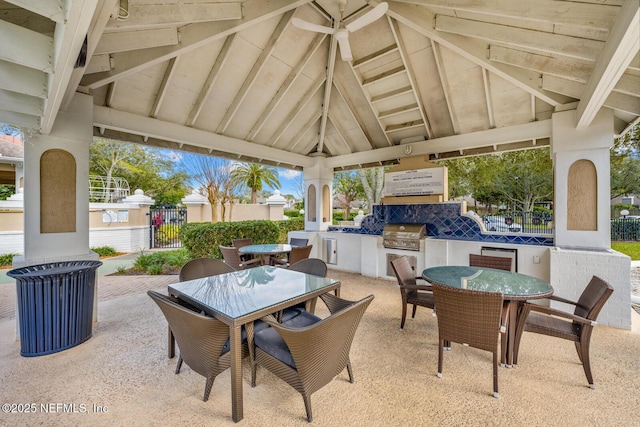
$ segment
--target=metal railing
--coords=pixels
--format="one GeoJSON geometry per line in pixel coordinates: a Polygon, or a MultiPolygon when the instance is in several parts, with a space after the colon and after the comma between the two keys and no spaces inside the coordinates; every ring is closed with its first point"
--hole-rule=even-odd
{"type": "Polygon", "coordinates": [[[482,216],[485,227],[488,231],[535,234],[553,234],[553,220],[552,214],[535,212],[500,212],[482,216]]]}
{"type": "Polygon", "coordinates": [[[611,241],[640,241],[640,219],[634,218],[619,218],[611,220],[611,241]]]}
{"type": "Polygon", "coordinates": [[[121,201],[130,195],[130,190],[129,185],[126,179],[119,177],[112,177],[107,180],[107,177],[101,176],[89,175],[89,193],[91,202],[97,202],[112,203],[121,201]]]}

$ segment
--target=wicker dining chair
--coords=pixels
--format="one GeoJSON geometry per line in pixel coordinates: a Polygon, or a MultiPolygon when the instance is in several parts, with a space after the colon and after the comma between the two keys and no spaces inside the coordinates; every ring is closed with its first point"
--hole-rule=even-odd
{"type": "Polygon", "coordinates": [[[505,322],[506,314],[503,298],[501,293],[454,288],[434,283],[432,286],[434,298],[437,309],[437,318],[439,337],[438,362],[438,377],[442,377],[443,357],[444,347],[451,342],[463,344],[493,353],[493,396],[498,397],[498,384],[499,334],[506,332],[505,322]]]}
{"type": "Polygon", "coordinates": [[[476,267],[491,268],[503,270],[508,271],[512,270],[512,258],[491,256],[485,255],[469,254],[469,265],[476,267]]]}
{"type": "Polygon", "coordinates": [[[289,244],[292,246],[307,246],[308,244],[308,239],[306,238],[290,238],[289,244]]]}
{"type": "Polygon", "coordinates": [[[370,295],[358,301],[347,301],[330,294],[325,294],[320,296],[332,312],[331,316],[321,319],[307,311],[287,322],[279,323],[271,316],[262,318],[271,326],[255,333],[255,362],[252,367],[251,382],[253,388],[256,384],[256,369],[258,365],[266,369],[286,382],[303,396],[308,422],[312,422],[311,395],[330,382],[347,367],[350,379],[353,383],[353,374],[350,367],[349,354],[353,339],[362,316],[374,297],[370,295]]]}
{"type": "Polygon", "coordinates": [[[263,265],[262,257],[255,258],[250,260],[242,260],[238,251],[238,248],[234,247],[218,246],[223,256],[224,262],[232,267],[237,270],[251,268],[263,265]]]}
{"type": "Polygon", "coordinates": [[[179,281],[186,281],[235,271],[233,267],[220,260],[212,258],[196,258],[189,261],[182,266],[179,273],[179,281]]]}
{"type": "MultiPolygon", "coordinates": [[[[191,307],[187,304],[174,297],[168,296],[149,289],[147,293],[161,309],[178,344],[180,357],[174,373],[179,374],[183,360],[192,370],[207,378],[203,398],[207,402],[215,377],[230,367],[231,359],[229,351],[229,327],[217,319],[201,314],[195,307],[191,307]]],[[[249,355],[248,348],[245,341],[242,348],[242,358],[249,355]]]]}
{"type": "Polygon", "coordinates": [[[519,317],[514,348],[514,363],[517,364],[520,342],[523,331],[527,331],[573,341],[584,371],[591,389],[595,387],[590,365],[590,358],[589,351],[591,334],[597,318],[601,310],[613,292],[613,287],[601,278],[594,275],[576,302],[553,295],[547,299],[575,306],[573,314],[554,308],[531,303],[525,303],[519,317]]]}
{"type": "Polygon", "coordinates": [[[272,256],[271,259],[271,264],[277,266],[283,266],[287,267],[298,262],[299,261],[308,258],[313,247],[313,245],[309,245],[305,246],[293,246],[289,255],[286,259],[284,259],[272,256]]]}
{"type": "Polygon", "coordinates": [[[290,270],[297,271],[322,277],[326,277],[327,271],[327,267],[326,263],[322,260],[317,258],[306,258],[292,264],[287,268],[290,270]]]}
{"type": "Polygon", "coordinates": [[[420,306],[434,309],[435,307],[431,285],[429,284],[418,284],[417,280],[424,281],[423,277],[416,277],[407,257],[401,256],[391,261],[392,267],[397,278],[399,288],[402,300],[402,315],[401,319],[400,330],[404,329],[408,305],[412,305],[412,319],[415,317],[417,306],[420,306]]]}
{"type": "MultiPolygon", "coordinates": [[[[244,247],[245,246],[249,246],[253,244],[253,239],[251,238],[242,238],[238,239],[232,239],[232,246],[238,248],[244,247]]],[[[252,254],[241,254],[240,257],[242,261],[245,261],[250,260],[254,258],[252,254]]]]}

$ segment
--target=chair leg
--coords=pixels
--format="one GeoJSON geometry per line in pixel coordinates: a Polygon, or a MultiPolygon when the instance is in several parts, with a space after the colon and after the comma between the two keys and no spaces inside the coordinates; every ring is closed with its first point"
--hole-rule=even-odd
{"type": "MultiPolygon", "coordinates": [[[[584,371],[588,381],[590,388],[594,389],[595,387],[591,370],[590,365],[589,345],[590,337],[590,331],[585,334],[583,333],[581,337],[580,346],[579,356],[583,366],[584,371]]],[[[576,342],[576,346],[578,345],[576,342]]]]}
{"type": "Polygon", "coordinates": [[[177,366],[176,364],[175,374],[179,374],[183,361],[182,356],[181,358],[181,354],[178,359],[177,366]]]}
{"type": "Polygon", "coordinates": [[[406,304],[403,303],[402,312],[402,316],[401,321],[400,330],[403,330],[406,318],[407,311],[407,307],[406,304]]]}
{"type": "Polygon", "coordinates": [[[207,402],[212,388],[215,377],[216,376],[210,376],[212,377],[208,377],[206,382],[203,399],[204,402],[207,402]]]}
{"type": "Polygon", "coordinates": [[[439,338],[438,359],[438,371],[437,375],[440,379],[442,377],[443,357],[443,352],[444,348],[445,340],[441,338],[439,338]]]}
{"type": "Polygon", "coordinates": [[[256,381],[257,367],[257,363],[254,362],[254,360],[251,364],[251,387],[256,387],[256,381]]]}
{"type": "Polygon", "coordinates": [[[416,318],[415,317],[416,312],[417,308],[417,305],[414,304],[413,306],[412,313],[412,319],[416,318]]]}
{"type": "Polygon", "coordinates": [[[309,423],[312,422],[312,416],[311,401],[310,396],[304,395],[303,394],[303,398],[305,406],[306,411],[307,419],[309,423]]]}
{"type": "Polygon", "coordinates": [[[494,388],[493,397],[497,398],[499,397],[498,388],[498,352],[497,347],[493,353],[493,386],[494,388]]]}
{"type": "Polygon", "coordinates": [[[578,354],[579,359],[581,363],[583,363],[581,349],[581,343],[576,341],[577,342],[574,342],[577,354],[578,354]]]}
{"type": "Polygon", "coordinates": [[[351,362],[350,363],[350,359],[348,359],[347,364],[347,369],[350,383],[354,384],[354,379],[351,362]]]}

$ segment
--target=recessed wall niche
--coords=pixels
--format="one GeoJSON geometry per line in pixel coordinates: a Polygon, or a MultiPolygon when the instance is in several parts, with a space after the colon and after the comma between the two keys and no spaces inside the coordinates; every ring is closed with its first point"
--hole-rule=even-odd
{"type": "Polygon", "coordinates": [[[52,149],[44,152],[40,159],[40,233],[63,233],[76,231],[76,165],[75,158],[69,152],[59,149],[52,149]]]}
{"type": "Polygon", "coordinates": [[[588,160],[582,159],[573,163],[569,168],[567,180],[567,230],[588,231],[597,231],[597,172],[594,164],[588,160]]]}

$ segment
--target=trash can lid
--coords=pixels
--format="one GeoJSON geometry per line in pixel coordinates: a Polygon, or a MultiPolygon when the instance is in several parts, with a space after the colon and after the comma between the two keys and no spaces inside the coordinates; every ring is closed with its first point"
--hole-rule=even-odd
{"type": "Polygon", "coordinates": [[[86,271],[95,270],[103,264],[101,261],[73,261],[69,262],[62,262],[34,265],[10,270],[6,273],[9,277],[16,278],[41,277],[55,275],[71,274],[86,271]]]}

